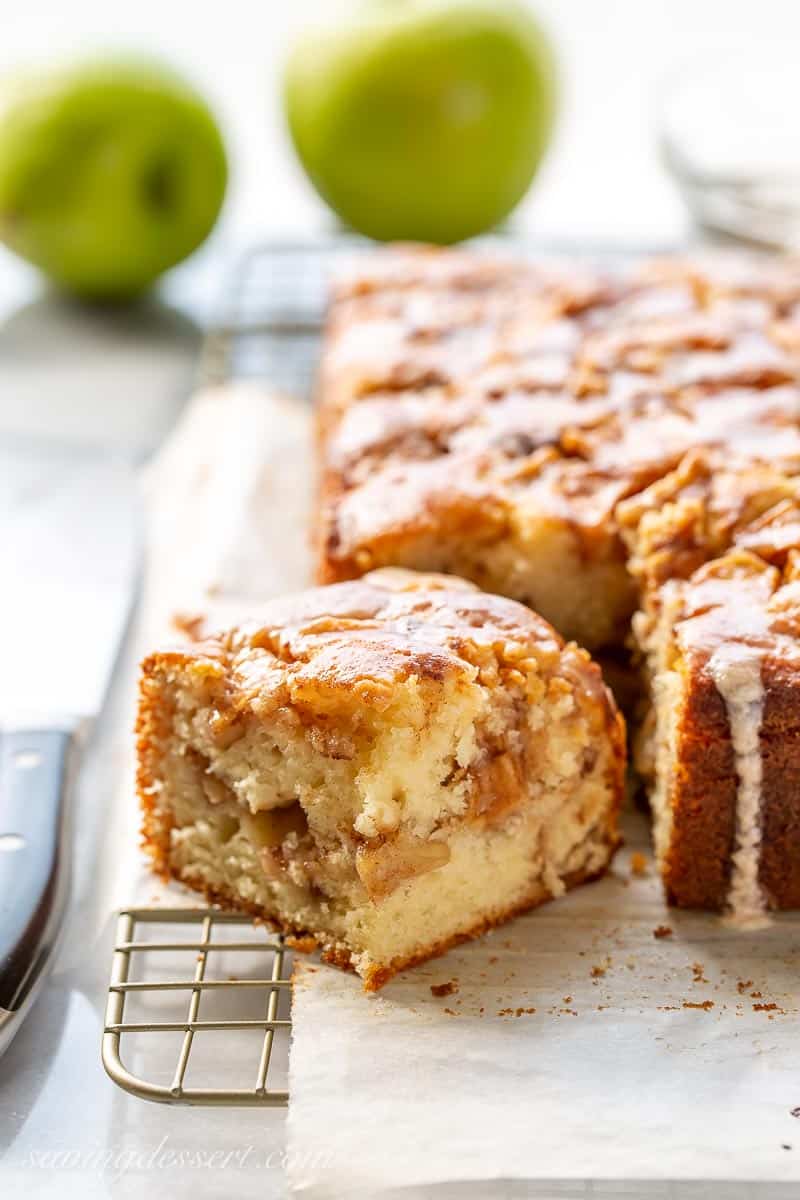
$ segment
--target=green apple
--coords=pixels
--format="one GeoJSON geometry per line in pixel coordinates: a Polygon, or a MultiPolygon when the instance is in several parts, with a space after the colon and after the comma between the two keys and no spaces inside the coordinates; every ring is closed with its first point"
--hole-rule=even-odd
{"type": "Polygon", "coordinates": [[[226,155],[220,132],[204,100],[187,83],[160,64],[142,60],[115,58],[11,76],[0,84],[0,238],[13,250],[43,270],[58,286],[88,298],[126,298],[145,290],[163,271],[181,261],[203,241],[213,227],[223,200],[227,177],[226,155]]]}
{"type": "Polygon", "coordinates": [[[288,57],[284,90],[288,123],[297,153],[317,191],[347,225],[379,240],[403,239],[450,243],[479,233],[503,220],[528,190],[547,145],[553,121],[556,95],[554,61],[548,40],[526,7],[511,0],[373,0],[351,6],[329,5],[328,21],[304,32],[288,57]]]}

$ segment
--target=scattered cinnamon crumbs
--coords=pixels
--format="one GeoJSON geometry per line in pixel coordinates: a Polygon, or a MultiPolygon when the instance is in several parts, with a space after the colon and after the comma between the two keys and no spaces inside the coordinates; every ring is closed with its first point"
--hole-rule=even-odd
{"type": "Polygon", "coordinates": [[[663,939],[671,937],[673,935],[673,931],[671,927],[664,925],[658,925],[652,932],[655,939],[663,939]]]}
{"type": "Polygon", "coordinates": [[[590,972],[592,978],[599,978],[605,976],[607,969],[607,967],[603,965],[593,965],[590,972]]]}
{"type": "Polygon", "coordinates": [[[443,983],[430,986],[431,994],[436,997],[443,997],[451,995],[458,991],[458,983],[455,978],[443,983]]]}
{"type": "Polygon", "coordinates": [[[760,1011],[769,1012],[778,1011],[778,1005],[775,1003],[757,1003],[752,1005],[753,1011],[759,1012],[760,1011]]]}
{"type": "Polygon", "coordinates": [[[696,1002],[683,1001],[682,1006],[685,1009],[693,1009],[706,1011],[710,1011],[714,1006],[714,1001],[709,999],[702,1002],[696,1002]]]}
{"type": "Polygon", "coordinates": [[[704,965],[698,962],[694,962],[691,967],[693,974],[693,981],[697,983],[706,983],[710,982],[704,977],[704,965]]]}
{"type": "Polygon", "coordinates": [[[647,872],[648,862],[646,856],[640,852],[633,852],[630,861],[630,866],[632,874],[639,877],[644,876],[647,872]]]}
{"type": "Polygon", "coordinates": [[[285,940],[286,944],[292,948],[302,953],[312,953],[317,947],[317,943],[316,939],[310,936],[300,935],[286,935],[285,940]]]}
{"type": "Polygon", "coordinates": [[[753,986],[753,980],[739,980],[737,983],[737,990],[740,995],[744,995],[746,991],[753,986]]]}
{"type": "Polygon", "coordinates": [[[171,622],[175,630],[193,641],[199,640],[206,620],[205,615],[200,613],[184,613],[178,612],[173,614],[171,622]]]}

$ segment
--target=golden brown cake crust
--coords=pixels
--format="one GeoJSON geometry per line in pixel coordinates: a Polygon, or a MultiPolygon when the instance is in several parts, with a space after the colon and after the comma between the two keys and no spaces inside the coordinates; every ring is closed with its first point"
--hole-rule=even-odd
{"type": "Polygon", "coordinates": [[[699,449],[730,469],[760,461],[792,473],[800,470],[797,390],[800,271],[795,263],[756,266],[722,260],[653,262],[614,274],[575,266],[512,263],[498,258],[408,247],[375,256],[338,289],[331,306],[319,383],[320,484],[316,538],[320,582],[348,579],[382,564],[446,570],[528,603],[592,649],[621,641],[636,601],[625,574],[626,552],[618,525],[619,506],[678,467],[685,455],[699,449]],[[518,562],[558,536],[553,562],[564,562],[564,603],[518,567],[518,562]],[[605,599],[567,616],[569,590],[581,584],[581,568],[568,572],[567,556],[603,572],[585,577],[588,596],[599,591],[605,599]]]}
{"type": "MultiPolygon", "coordinates": [[[[580,648],[568,645],[545,620],[515,601],[481,592],[467,581],[386,568],[354,581],[318,588],[265,604],[260,618],[223,633],[200,636],[194,643],[152,653],[142,664],[140,709],[137,721],[138,785],[147,812],[156,781],[153,757],[167,719],[159,689],[162,669],[186,665],[205,682],[213,699],[215,735],[224,740],[248,712],[261,717],[279,708],[343,715],[351,705],[367,703],[378,712],[391,701],[393,685],[410,677],[438,682],[450,676],[471,679],[489,663],[511,673],[535,651],[545,671],[571,679],[614,748],[615,792],[621,796],[625,762],[625,725],[594,661],[580,648]]],[[[155,847],[156,869],[164,869],[160,851],[155,847]]]]}
{"type": "Polygon", "coordinates": [[[733,550],[694,572],[688,581],[680,584],[680,606],[675,608],[675,651],[686,680],[686,700],[681,716],[680,750],[674,767],[680,778],[674,815],[674,834],[665,865],[665,881],[670,899],[683,907],[724,908],[731,880],[731,866],[735,848],[736,774],[728,713],[708,667],[714,655],[731,647],[755,651],[764,695],[758,738],[762,772],[760,810],[761,839],[757,875],[768,907],[794,908],[800,895],[797,857],[800,846],[800,811],[794,786],[800,773],[800,581],[794,555],[782,571],[747,551],[733,550]]]}
{"type": "MultiPolygon", "coordinates": [[[[355,581],[315,589],[265,604],[260,618],[218,635],[209,635],[191,646],[159,652],[160,661],[193,662],[195,669],[206,675],[211,687],[219,679],[219,701],[229,720],[255,701],[262,712],[272,705],[302,704],[315,698],[315,693],[336,694],[338,703],[347,706],[349,696],[368,694],[377,707],[389,699],[389,686],[411,676],[441,680],[447,675],[471,674],[487,650],[509,665],[530,653],[531,645],[555,658],[565,643],[547,622],[514,600],[481,592],[471,584],[456,578],[383,569],[355,581]]],[[[587,689],[600,674],[585,656],[585,677],[587,689]]]]}

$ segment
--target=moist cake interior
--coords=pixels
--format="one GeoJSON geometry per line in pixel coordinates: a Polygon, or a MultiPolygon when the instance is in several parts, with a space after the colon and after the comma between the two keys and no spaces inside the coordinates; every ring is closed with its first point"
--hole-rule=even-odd
{"type": "Polygon", "coordinates": [[[312,936],[330,960],[359,970],[369,988],[379,987],[394,971],[604,871],[615,848],[624,768],[624,728],[596,667],[582,650],[564,645],[547,624],[515,602],[482,594],[463,581],[386,571],[267,606],[260,622],[185,648],[153,655],[144,665],[139,723],[139,786],[145,809],[145,840],[157,868],[229,905],[275,919],[287,931],[312,936]]]}

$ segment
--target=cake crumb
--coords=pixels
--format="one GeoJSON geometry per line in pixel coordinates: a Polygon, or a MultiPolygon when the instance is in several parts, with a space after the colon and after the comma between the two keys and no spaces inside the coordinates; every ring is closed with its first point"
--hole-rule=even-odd
{"type": "Polygon", "coordinates": [[[763,993],[759,990],[750,992],[750,997],[753,999],[757,999],[759,1000],[763,998],[763,993]]]}
{"type": "Polygon", "coordinates": [[[704,977],[704,965],[698,962],[694,962],[691,966],[693,974],[693,981],[697,983],[706,983],[710,982],[704,977]]]}
{"type": "Polygon", "coordinates": [[[630,863],[631,873],[635,876],[640,877],[647,874],[648,862],[647,857],[642,853],[637,851],[632,853],[630,863]]]}
{"type": "Polygon", "coordinates": [[[458,991],[458,982],[455,978],[440,984],[430,985],[431,994],[436,997],[443,997],[451,995],[458,991]]]}
{"type": "Polygon", "coordinates": [[[317,948],[318,944],[316,939],[307,935],[287,935],[284,942],[292,948],[302,953],[311,953],[317,948]]]}
{"type": "Polygon", "coordinates": [[[459,1014],[449,1007],[445,1007],[443,1011],[448,1015],[454,1016],[458,1016],[459,1014]]]}
{"type": "Polygon", "coordinates": [[[709,999],[699,1002],[692,1002],[684,1000],[681,1006],[685,1009],[691,1009],[709,1011],[714,1007],[714,1001],[709,999]]]}
{"type": "Polygon", "coordinates": [[[737,983],[737,990],[741,996],[742,995],[745,994],[749,988],[753,986],[753,980],[739,980],[737,983]]]}
{"type": "Polygon", "coordinates": [[[571,995],[567,995],[563,997],[563,1002],[566,1006],[572,1002],[572,997],[571,995]]]}
{"type": "Polygon", "coordinates": [[[760,1012],[758,1011],[770,1012],[779,1011],[777,1003],[757,1003],[752,1005],[753,1011],[760,1012]]]}
{"type": "Polygon", "coordinates": [[[673,931],[671,927],[662,924],[658,926],[652,931],[654,938],[659,939],[669,938],[673,936],[673,931]]]}
{"type": "Polygon", "coordinates": [[[605,976],[607,969],[606,965],[595,965],[591,967],[590,974],[595,979],[605,976]]]}
{"type": "Polygon", "coordinates": [[[193,613],[177,612],[172,615],[171,623],[175,631],[183,635],[191,641],[200,641],[206,620],[205,614],[197,612],[193,613]]]}

